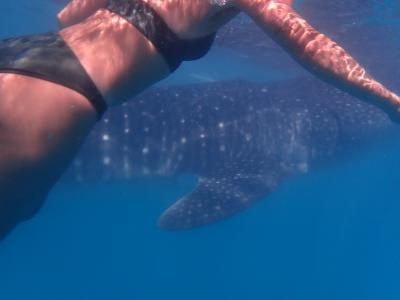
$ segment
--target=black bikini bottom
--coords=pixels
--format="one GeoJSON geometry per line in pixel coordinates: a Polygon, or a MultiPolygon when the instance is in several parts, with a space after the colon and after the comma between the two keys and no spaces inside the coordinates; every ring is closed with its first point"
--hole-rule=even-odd
{"type": "Polygon", "coordinates": [[[91,103],[96,110],[100,119],[103,114],[107,109],[107,104],[97,88],[75,55],[61,37],[56,33],[46,33],[48,34],[34,35],[7,39],[0,41],[0,73],[11,73],[29,76],[56,83],[74,90],[86,97],[91,103]]]}

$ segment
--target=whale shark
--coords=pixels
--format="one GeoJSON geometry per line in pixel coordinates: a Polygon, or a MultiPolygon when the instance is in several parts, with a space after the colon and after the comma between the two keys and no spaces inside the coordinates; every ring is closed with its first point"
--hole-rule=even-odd
{"type": "Polygon", "coordinates": [[[386,115],[376,108],[312,78],[298,78],[290,80],[264,83],[241,80],[218,81],[196,84],[153,88],[120,107],[110,110],[88,138],[80,153],[66,173],[64,179],[77,181],[104,180],[132,180],[136,178],[160,176],[171,177],[191,174],[197,176],[197,183],[194,189],[166,209],[159,219],[158,225],[166,229],[188,229],[216,222],[244,210],[261,199],[265,199],[289,178],[310,172],[339,157],[384,137],[394,126],[386,115]]]}

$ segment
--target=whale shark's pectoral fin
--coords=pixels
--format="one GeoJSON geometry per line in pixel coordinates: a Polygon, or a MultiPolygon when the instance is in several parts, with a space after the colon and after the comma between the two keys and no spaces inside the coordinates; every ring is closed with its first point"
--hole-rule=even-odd
{"type": "Polygon", "coordinates": [[[275,189],[278,184],[277,180],[260,175],[244,175],[238,174],[237,176],[229,178],[207,178],[201,177],[196,187],[190,194],[186,195],[175,203],[164,212],[161,216],[158,223],[161,228],[172,230],[188,229],[219,221],[245,209],[268,194],[275,189]]]}

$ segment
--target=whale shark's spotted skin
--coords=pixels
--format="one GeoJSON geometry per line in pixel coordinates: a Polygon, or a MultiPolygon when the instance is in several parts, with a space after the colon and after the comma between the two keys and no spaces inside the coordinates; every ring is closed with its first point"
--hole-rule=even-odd
{"type": "Polygon", "coordinates": [[[96,179],[118,180],[136,178],[143,176],[171,176],[190,173],[199,176],[197,187],[177,202],[162,215],[159,222],[160,226],[171,229],[190,228],[214,222],[240,211],[266,196],[290,176],[305,173],[322,162],[360,145],[372,135],[373,139],[393,126],[385,115],[379,110],[315,80],[309,79],[298,79],[286,82],[265,84],[242,81],[228,81],[177,87],[153,88],[122,107],[110,111],[90,136],[81,153],[67,172],[66,178],[82,181],[96,179]]]}

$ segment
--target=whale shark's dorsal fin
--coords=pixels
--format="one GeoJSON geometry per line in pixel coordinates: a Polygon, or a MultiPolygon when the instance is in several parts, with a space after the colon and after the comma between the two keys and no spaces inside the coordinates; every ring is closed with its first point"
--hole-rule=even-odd
{"type": "Polygon", "coordinates": [[[194,190],[176,202],[165,211],[161,216],[158,223],[161,228],[172,230],[190,229],[196,227],[216,222],[241,211],[247,208],[273,191],[281,181],[278,176],[267,176],[260,174],[251,175],[239,173],[228,177],[200,177],[198,184],[194,190]]]}

